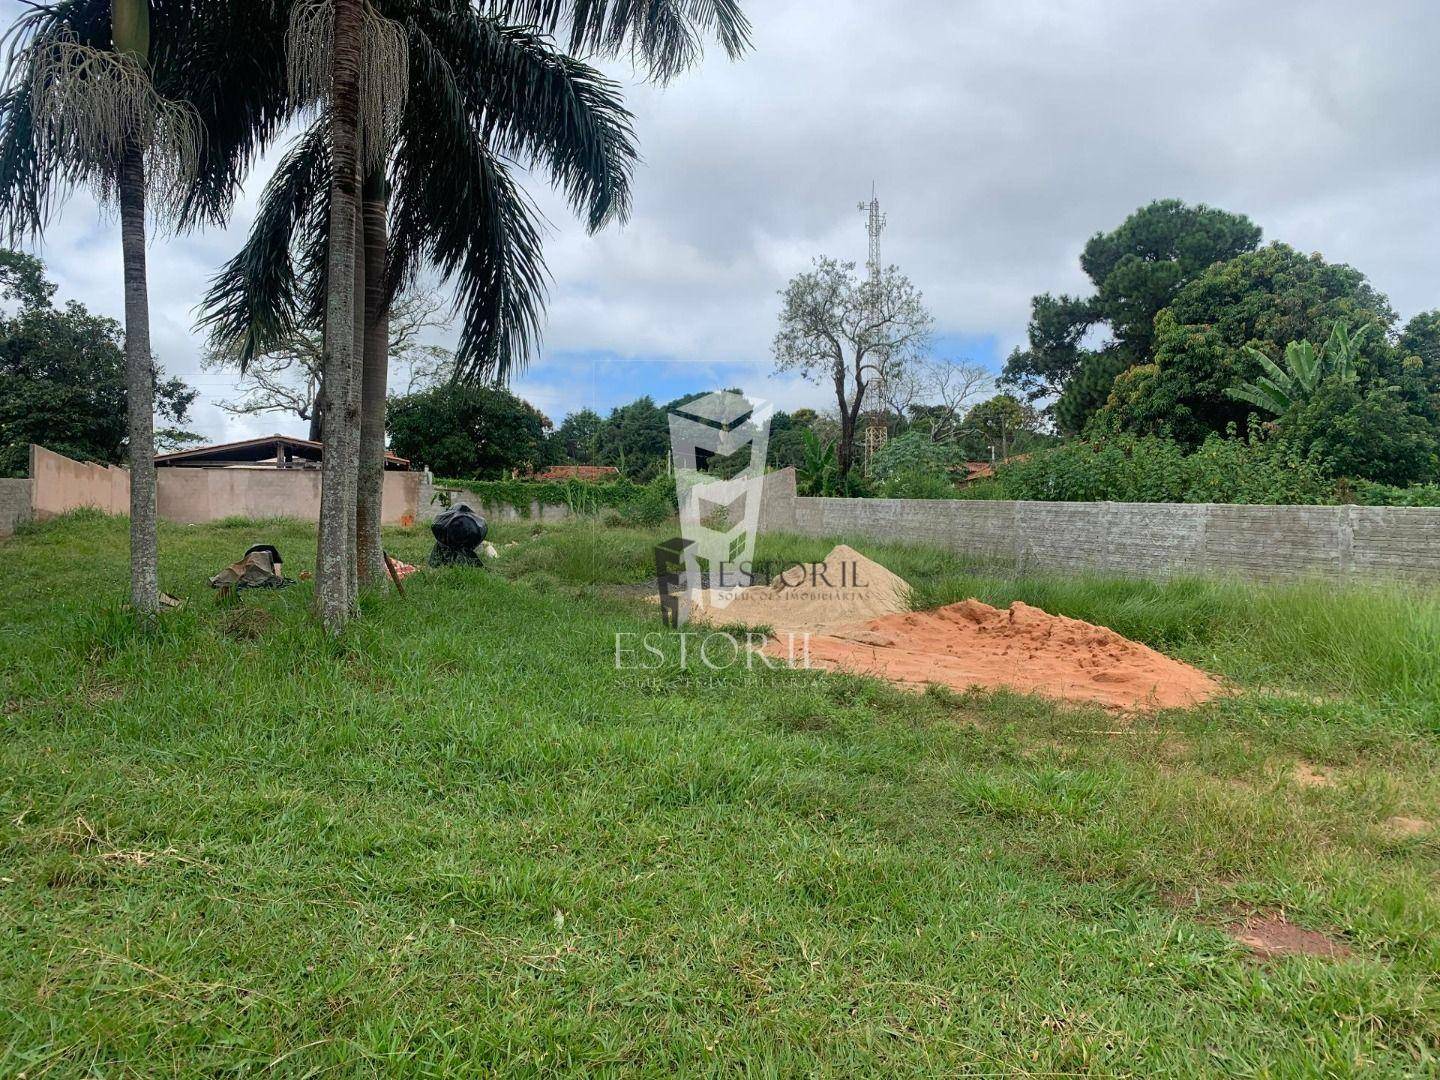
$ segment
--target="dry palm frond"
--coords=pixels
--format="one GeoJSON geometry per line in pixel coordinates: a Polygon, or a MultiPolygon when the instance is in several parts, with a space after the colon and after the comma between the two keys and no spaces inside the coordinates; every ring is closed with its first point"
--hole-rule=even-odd
{"type": "MultiPolygon", "coordinates": [[[[112,202],[117,171],[127,147],[138,147],[145,157],[148,186],[163,196],[196,171],[204,139],[204,126],[193,107],[162,97],[145,71],[132,57],[86,45],[69,35],[34,45],[26,53],[37,155],[52,162],[55,171],[72,173],[92,184],[103,202],[112,202]]],[[[172,200],[162,197],[153,203],[161,211],[172,200]]]]}
{"type": "MultiPolygon", "coordinates": [[[[409,52],[405,27],[380,15],[368,2],[363,4],[361,67],[359,81],[362,164],[367,170],[382,165],[399,132],[409,83],[409,52]]],[[[304,0],[293,8],[286,42],[289,86],[292,97],[301,105],[322,104],[330,98],[334,28],[334,0],[304,0]]]]}

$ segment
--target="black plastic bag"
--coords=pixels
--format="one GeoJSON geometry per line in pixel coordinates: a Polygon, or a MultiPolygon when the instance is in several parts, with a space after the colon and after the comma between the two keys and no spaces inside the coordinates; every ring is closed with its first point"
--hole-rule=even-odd
{"type": "Polygon", "coordinates": [[[432,524],[432,533],[437,541],[428,560],[431,566],[456,565],[481,566],[482,562],[475,549],[486,539],[488,528],[485,519],[465,504],[460,504],[437,515],[432,524]]]}

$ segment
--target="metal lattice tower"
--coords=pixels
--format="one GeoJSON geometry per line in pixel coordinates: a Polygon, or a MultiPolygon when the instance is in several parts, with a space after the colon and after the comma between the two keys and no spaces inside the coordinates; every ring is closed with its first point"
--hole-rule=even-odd
{"type": "Polygon", "coordinates": [[[869,202],[860,202],[857,209],[867,214],[868,252],[867,267],[872,285],[879,285],[882,265],[880,239],[887,222],[886,216],[881,211],[878,199],[872,184],[872,196],[869,202]]]}
{"type": "MultiPolygon", "coordinates": [[[[882,276],[881,237],[887,223],[886,215],[882,212],[873,184],[870,202],[859,202],[858,209],[867,215],[868,248],[867,269],[871,288],[878,293],[882,276]]],[[[886,441],[889,435],[884,420],[883,402],[886,358],[880,357],[880,372],[875,383],[875,393],[879,410],[873,413],[865,433],[864,443],[865,463],[868,470],[870,460],[886,441]]]]}

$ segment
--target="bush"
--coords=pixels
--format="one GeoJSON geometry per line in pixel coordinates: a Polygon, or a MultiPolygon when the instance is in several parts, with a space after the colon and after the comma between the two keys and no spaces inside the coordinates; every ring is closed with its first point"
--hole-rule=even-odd
{"type": "Polygon", "coordinates": [[[881,484],[901,476],[915,476],[926,475],[944,477],[948,469],[960,460],[960,452],[954,445],[934,441],[926,431],[912,431],[888,440],[874,455],[870,463],[869,472],[872,479],[881,484]]]}
{"type": "Polygon", "coordinates": [[[994,480],[962,490],[960,497],[1056,501],[1088,501],[1283,504],[1323,504],[1336,502],[1336,486],[1316,463],[1276,443],[1211,436],[1192,454],[1169,438],[1120,434],[1095,441],[1076,441],[1039,451],[1001,466],[994,480]]]}
{"type": "Polygon", "coordinates": [[[1364,505],[1391,506],[1440,507],[1440,484],[1418,484],[1402,487],[1364,481],[1356,481],[1353,486],[1354,502],[1364,505]]]}
{"type": "Polygon", "coordinates": [[[959,494],[947,471],[940,472],[912,469],[893,475],[876,486],[876,495],[885,498],[925,499],[939,499],[956,498],[959,494]]]}

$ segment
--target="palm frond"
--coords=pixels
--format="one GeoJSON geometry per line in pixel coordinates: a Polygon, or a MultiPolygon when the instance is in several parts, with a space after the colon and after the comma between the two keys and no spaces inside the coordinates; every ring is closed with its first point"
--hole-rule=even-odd
{"type": "Polygon", "coordinates": [[[520,368],[538,341],[547,287],[537,210],[514,181],[504,163],[483,146],[474,145],[469,128],[439,122],[433,113],[404,125],[391,172],[391,263],[398,278],[410,277],[423,262],[435,268],[443,280],[453,282],[461,325],[455,372],[456,381],[504,380],[520,368]]]}
{"type": "Polygon", "coordinates": [[[1225,393],[1228,397],[1255,405],[1276,415],[1282,415],[1290,409],[1291,401],[1282,391],[1267,379],[1262,379],[1255,383],[1248,383],[1226,388],[1225,393]]]}
{"type": "MultiPolygon", "coordinates": [[[[302,321],[309,321],[314,294],[313,269],[304,259],[298,269],[293,250],[299,230],[307,224],[313,231],[318,208],[326,205],[329,187],[329,148],[324,124],[316,121],[282,159],[263,194],[254,224],[243,248],[216,274],[199,310],[197,328],[207,331],[214,346],[244,364],[265,353],[302,321]]],[[[318,229],[323,242],[324,224],[318,229]]]]}
{"type": "Polygon", "coordinates": [[[665,83],[700,60],[706,36],[713,35],[731,59],[738,59],[750,46],[751,27],[737,0],[498,0],[491,7],[504,21],[531,26],[543,33],[558,35],[572,54],[627,55],[653,79],[665,83]]]}
{"type": "Polygon", "coordinates": [[[418,71],[414,89],[458,122],[461,116],[495,153],[548,175],[593,232],[613,219],[626,220],[630,209],[631,177],[638,154],[629,111],[625,108],[619,85],[591,67],[559,52],[534,32],[504,25],[492,17],[444,17],[443,5],[421,4],[412,25],[411,48],[418,71]]]}

